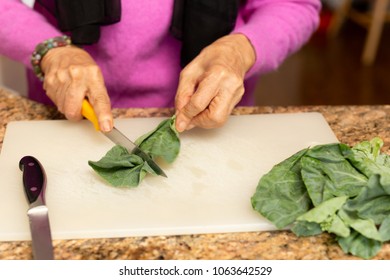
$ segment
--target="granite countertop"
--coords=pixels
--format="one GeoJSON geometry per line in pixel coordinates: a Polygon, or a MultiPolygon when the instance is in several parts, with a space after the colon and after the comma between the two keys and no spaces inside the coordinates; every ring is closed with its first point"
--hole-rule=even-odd
{"type": "MultiPolygon", "coordinates": [[[[344,254],[332,236],[327,233],[312,237],[297,237],[288,230],[259,232],[208,234],[172,236],[138,237],[93,239],[59,240],[53,240],[55,259],[192,259],[247,259],[267,259],[272,260],[279,259],[358,259],[353,256],[344,254]]],[[[381,137],[385,143],[382,151],[390,154],[390,105],[378,105],[376,106],[302,106],[280,107],[241,107],[234,110],[234,115],[254,114],[265,113],[318,112],[322,113],[336,135],[340,142],[352,145],[364,140],[368,140],[375,136],[381,137]]],[[[26,120],[63,119],[62,115],[57,112],[55,108],[39,104],[14,94],[7,90],[0,88],[0,150],[7,124],[9,121],[26,120]]],[[[0,259],[32,259],[31,241],[18,241],[16,242],[0,242],[0,259]]],[[[116,109],[112,110],[115,118],[162,116],[170,116],[173,112],[172,108],[160,109],[116,109]]],[[[390,259],[390,243],[386,242],[382,247],[381,252],[373,259],[390,259]]]]}

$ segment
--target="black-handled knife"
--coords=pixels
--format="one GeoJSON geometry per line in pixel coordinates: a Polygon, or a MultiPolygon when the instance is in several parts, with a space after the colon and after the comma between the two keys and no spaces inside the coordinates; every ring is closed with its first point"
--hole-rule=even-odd
{"type": "Polygon", "coordinates": [[[45,260],[49,260],[54,258],[52,240],[49,220],[48,209],[45,203],[46,175],[43,167],[37,159],[31,156],[25,156],[20,160],[19,165],[20,170],[23,172],[23,181],[24,191],[30,207],[27,213],[29,219],[32,242],[32,248],[34,259],[45,260]]]}

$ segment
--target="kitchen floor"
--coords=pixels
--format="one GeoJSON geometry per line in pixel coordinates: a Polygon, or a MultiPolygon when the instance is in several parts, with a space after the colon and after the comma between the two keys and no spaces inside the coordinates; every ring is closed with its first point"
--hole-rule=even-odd
{"type": "Polygon", "coordinates": [[[300,50],[288,58],[277,71],[262,76],[259,80],[256,92],[256,105],[363,105],[390,104],[390,24],[386,25],[383,32],[375,63],[371,67],[364,66],[359,62],[362,53],[367,30],[350,21],[346,21],[337,37],[333,39],[328,39],[324,31],[316,33],[309,42],[300,50]]]}

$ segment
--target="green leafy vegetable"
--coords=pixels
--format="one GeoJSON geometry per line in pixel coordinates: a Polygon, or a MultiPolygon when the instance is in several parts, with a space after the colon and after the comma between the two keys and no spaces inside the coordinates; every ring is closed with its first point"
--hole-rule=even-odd
{"type": "Polygon", "coordinates": [[[251,198],[251,202],[254,209],[259,212],[275,224],[279,228],[283,228],[290,224],[299,216],[309,210],[310,205],[310,201],[300,173],[301,168],[300,159],[307,153],[307,148],[295,154],[280,164],[276,165],[270,172],[262,177],[260,181],[255,195],[251,198]]]}
{"type": "Polygon", "coordinates": [[[92,161],[88,162],[91,167],[103,178],[113,186],[127,186],[132,187],[137,186],[144,177],[147,172],[156,174],[154,172],[144,160],[138,156],[133,154],[129,154],[126,148],[117,145],[112,148],[102,159],[96,162],[92,161]]]}
{"type": "Polygon", "coordinates": [[[164,159],[168,163],[172,163],[176,158],[179,153],[180,147],[179,135],[175,128],[175,115],[173,118],[162,121],[154,130],[138,138],[135,142],[142,150],[150,155],[154,159],[160,157],[164,159]]]}
{"type": "Polygon", "coordinates": [[[349,212],[355,212],[360,217],[367,219],[371,219],[377,224],[381,224],[385,218],[390,215],[390,195],[386,192],[384,188],[380,182],[380,175],[372,175],[368,181],[366,189],[365,187],[360,194],[354,198],[349,200],[344,207],[345,210],[349,212]]]}
{"type": "Polygon", "coordinates": [[[340,209],[339,211],[339,215],[346,225],[349,226],[361,234],[368,238],[380,241],[382,240],[380,235],[373,221],[369,219],[363,219],[358,216],[359,215],[355,215],[352,213],[347,213],[344,209],[340,209]]]}
{"type": "Polygon", "coordinates": [[[380,175],[380,182],[383,186],[387,193],[390,194],[390,156],[385,154],[381,154],[380,150],[383,145],[383,141],[377,137],[369,141],[364,141],[358,144],[351,149],[347,149],[343,150],[343,154],[353,165],[357,169],[363,174],[367,177],[371,177],[372,175],[376,174],[380,175]]]}
{"type": "Polygon", "coordinates": [[[355,231],[351,231],[353,232],[347,237],[337,238],[339,244],[342,249],[345,253],[350,253],[365,259],[369,259],[376,255],[380,251],[382,244],[381,242],[376,240],[370,239],[366,237],[355,231]]]}
{"type": "Polygon", "coordinates": [[[386,241],[390,241],[390,216],[389,216],[384,219],[379,229],[379,232],[381,236],[383,241],[386,242],[386,241]]]}
{"type": "Polygon", "coordinates": [[[310,210],[297,218],[296,221],[305,221],[310,223],[314,223],[318,224],[321,230],[330,232],[335,233],[341,236],[348,236],[350,232],[348,228],[343,224],[341,219],[335,214],[345,202],[349,198],[346,196],[342,196],[340,197],[335,197],[325,201],[310,210]]]}
{"type": "Polygon", "coordinates": [[[330,226],[327,228],[322,225],[324,224],[321,224],[323,230],[328,232],[336,234],[336,235],[341,237],[345,237],[349,236],[351,231],[350,229],[343,221],[338,215],[335,215],[332,220],[330,226]]]}
{"type": "Polygon", "coordinates": [[[284,228],[292,224],[291,230],[298,236],[308,236],[328,232],[336,235],[338,243],[344,251],[366,259],[374,257],[380,249],[383,242],[390,241],[390,157],[380,152],[383,142],[380,138],[376,137],[370,141],[364,141],[352,147],[340,143],[320,145],[302,150],[273,167],[269,172],[260,178],[256,191],[251,199],[252,208],[268,219],[278,228],[284,228]]]}
{"type": "Polygon", "coordinates": [[[294,233],[298,236],[310,236],[319,234],[323,232],[320,225],[318,223],[303,221],[296,221],[291,229],[293,233],[294,233]]]}
{"type": "Polygon", "coordinates": [[[349,196],[349,197],[357,195],[367,182],[367,178],[356,170],[344,157],[341,152],[341,149],[345,149],[344,144],[329,144],[316,146],[310,149],[301,161],[302,167],[302,177],[311,199],[314,205],[317,205],[323,201],[331,198],[335,196],[349,196]]]}
{"type": "Polygon", "coordinates": [[[319,224],[327,220],[328,218],[333,216],[336,212],[344,204],[348,197],[347,196],[343,196],[341,197],[336,197],[325,201],[316,207],[305,213],[297,218],[298,222],[300,220],[304,220],[310,222],[315,222],[319,224]]]}
{"type": "MultiPolygon", "coordinates": [[[[149,164],[136,154],[129,153],[127,149],[121,146],[116,145],[102,158],[98,161],[88,161],[88,163],[93,169],[97,173],[110,184],[117,187],[137,187],[147,173],[154,175],[157,173],[149,166],[149,164]]],[[[156,159],[160,157],[168,163],[172,163],[178,155],[180,148],[180,142],[179,135],[175,128],[175,115],[171,118],[163,121],[152,131],[142,136],[136,140],[136,144],[146,153],[154,159],[156,159]]]]}

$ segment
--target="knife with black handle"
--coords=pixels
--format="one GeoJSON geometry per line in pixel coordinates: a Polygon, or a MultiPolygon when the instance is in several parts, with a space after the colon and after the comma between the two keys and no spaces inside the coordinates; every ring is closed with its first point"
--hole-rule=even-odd
{"type": "Polygon", "coordinates": [[[29,219],[32,242],[32,248],[34,259],[41,260],[49,260],[54,258],[52,240],[49,220],[48,209],[45,203],[46,175],[43,167],[37,159],[31,156],[25,156],[20,160],[19,165],[20,170],[23,172],[23,182],[24,190],[27,200],[29,203],[29,209],[27,212],[29,219]]]}

